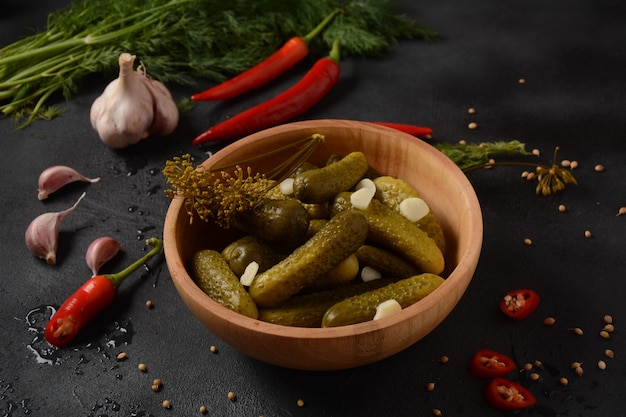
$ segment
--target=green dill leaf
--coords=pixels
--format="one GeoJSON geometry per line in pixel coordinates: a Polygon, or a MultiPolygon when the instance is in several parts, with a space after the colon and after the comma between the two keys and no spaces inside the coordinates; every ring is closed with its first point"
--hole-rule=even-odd
{"type": "Polygon", "coordinates": [[[466,170],[483,166],[489,163],[490,158],[501,155],[513,156],[516,155],[527,155],[532,154],[525,149],[525,144],[517,140],[507,141],[486,142],[479,144],[466,144],[438,143],[433,145],[447,156],[462,170],[466,170]]]}

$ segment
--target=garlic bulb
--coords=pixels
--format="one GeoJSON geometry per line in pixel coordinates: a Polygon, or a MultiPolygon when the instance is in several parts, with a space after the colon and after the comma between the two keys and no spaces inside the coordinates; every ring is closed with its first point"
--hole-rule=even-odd
{"type": "Polygon", "coordinates": [[[71,167],[60,165],[56,165],[45,169],[40,175],[38,181],[38,200],[44,200],[51,194],[66,185],[73,182],[80,181],[92,183],[98,182],[101,178],[88,178],[81,174],[71,167]]]}
{"type": "Polygon", "coordinates": [[[128,53],[122,53],[119,58],[119,64],[120,68],[119,77],[110,83],[93,103],[90,112],[90,118],[92,126],[106,146],[117,149],[124,148],[152,135],[159,136],[166,136],[177,127],[179,114],[177,107],[168,89],[160,82],[152,79],[147,76],[142,66],[134,70],[135,56],[128,53]]]}
{"type": "Polygon", "coordinates": [[[56,265],[56,253],[58,245],[58,238],[60,225],[64,218],[74,210],[78,204],[84,197],[86,193],[83,193],[73,206],[63,211],[45,213],[35,218],[29,225],[25,233],[25,242],[27,247],[34,255],[46,260],[49,265],[56,265]]]}
{"type": "Polygon", "coordinates": [[[104,236],[106,237],[100,237],[94,240],[89,246],[86,252],[85,258],[88,266],[91,270],[94,276],[98,274],[100,267],[113,258],[118,253],[121,248],[121,244],[111,237],[104,236]]]}

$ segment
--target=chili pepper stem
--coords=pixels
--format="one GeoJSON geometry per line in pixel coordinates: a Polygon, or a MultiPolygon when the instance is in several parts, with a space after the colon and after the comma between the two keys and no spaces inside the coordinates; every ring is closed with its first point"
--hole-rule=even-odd
{"type": "Polygon", "coordinates": [[[105,277],[110,280],[113,284],[116,290],[117,290],[124,279],[133,272],[155,255],[161,251],[163,245],[161,240],[153,237],[146,240],[146,244],[152,246],[152,249],[141,258],[137,260],[133,263],[128,266],[124,269],[116,273],[112,274],[106,274],[105,277]]]}
{"type": "Polygon", "coordinates": [[[333,42],[332,47],[329,53],[328,58],[332,60],[337,63],[339,63],[341,59],[340,46],[340,39],[339,41],[338,39],[333,42]]]}
{"type": "Polygon", "coordinates": [[[326,28],[326,27],[334,18],[336,16],[343,13],[343,9],[340,8],[336,9],[322,20],[317,26],[304,36],[301,37],[302,41],[307,44],[315,37],[326,28]]]}

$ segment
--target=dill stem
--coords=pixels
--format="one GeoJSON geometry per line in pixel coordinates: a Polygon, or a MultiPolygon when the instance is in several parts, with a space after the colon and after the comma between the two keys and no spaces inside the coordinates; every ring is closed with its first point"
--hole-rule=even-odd
{"type": "Polygon", "coordinates": [[[60,75],[71,70],[71,68],[66,68],[63,72],[62,70],[70,64],[84,58],[84,53],[80,55],[72,55],[73,51],[71,49],[68,54],[69,55],[53,57],[29,67],[20,72],[15,74],[10,78],[4,82],[0,82],[0,88],[4,88],[16,86],[35,81],[41,78],[52,77],[60,75]]]}

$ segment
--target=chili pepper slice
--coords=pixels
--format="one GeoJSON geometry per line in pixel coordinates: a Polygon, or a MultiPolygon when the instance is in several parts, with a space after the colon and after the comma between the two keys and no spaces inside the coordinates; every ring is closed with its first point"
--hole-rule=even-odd
{"type": "Polygon", "coordinates": [[[533,394],[524,387],[517,383],[503,378],[495,378],[486,386],[484,393],[484,397],[487,403],[493,407],[501,410],[510,411],[522,409],[533,405],[537,402],[533,394]]]}
{"type": "Polygon", "coordinates": [[[210,141],[217,141],[230,139],[248,134],[283,123],[301,114],[312,107],[324,97],[336,83],[340,75],[340,66],[339,41],[335,41],[329,55],[318,60],[299,82],[287,90],[267,101],[234,116],[212,127],[194,139],[192,145],[198,145],[210,141]]]}
{"type": "Polygon", "coordinates": [[[370,122],[378,125],[388,127],[404,132],[417,137],[424,137],[432,134],[432,129],[428,127],[425,127],[408,124],[387,122],[370,122]]]}
{"type": "Polygon", "coordinates": [[[470,362],[469,370],[472,375],[478,378],[491,378],[504,376],[516,368],[516,364],[514,360],[505,355],[495,351],[486,349],[478,350],[470,362]]]}
{"type": "Polygon", "coordinates": [[[266,84],[285,72],[306,57],[309,52],[308,46],[311,40],[326,28],[336,15],[342,13],[343,9],[336,9],[321,22],[310,32],[302,37],[292,37],[279,49],[260,63],[236,76],[218,85],[191,96],[192,101],[228,100],[235,97],[266,84]]]}
{"type": "Polygon", "coordinates": [[[124,279],[160,251],[162,247],[162,240],[155,238],[150,238],[145,242],[153,247],[149,252],[120,272],[112,274],[94,276],[88,280],[62,304],[47,324],[44,333],[46,340],[54,346],[61,347],[70,343],[79,332],[92,318],[112,302],[116,297],[118,288],[124,279]]]}
{"type": "Polygon", "coordinates": [[[539,295],[535,291],[528,289],[520,289],[509,292],[500,301],[499,306],[502,312],[509,317],[516,320],[521,320],[526,318],[532,314],[538,306],[540,299],[539,295]]]}

